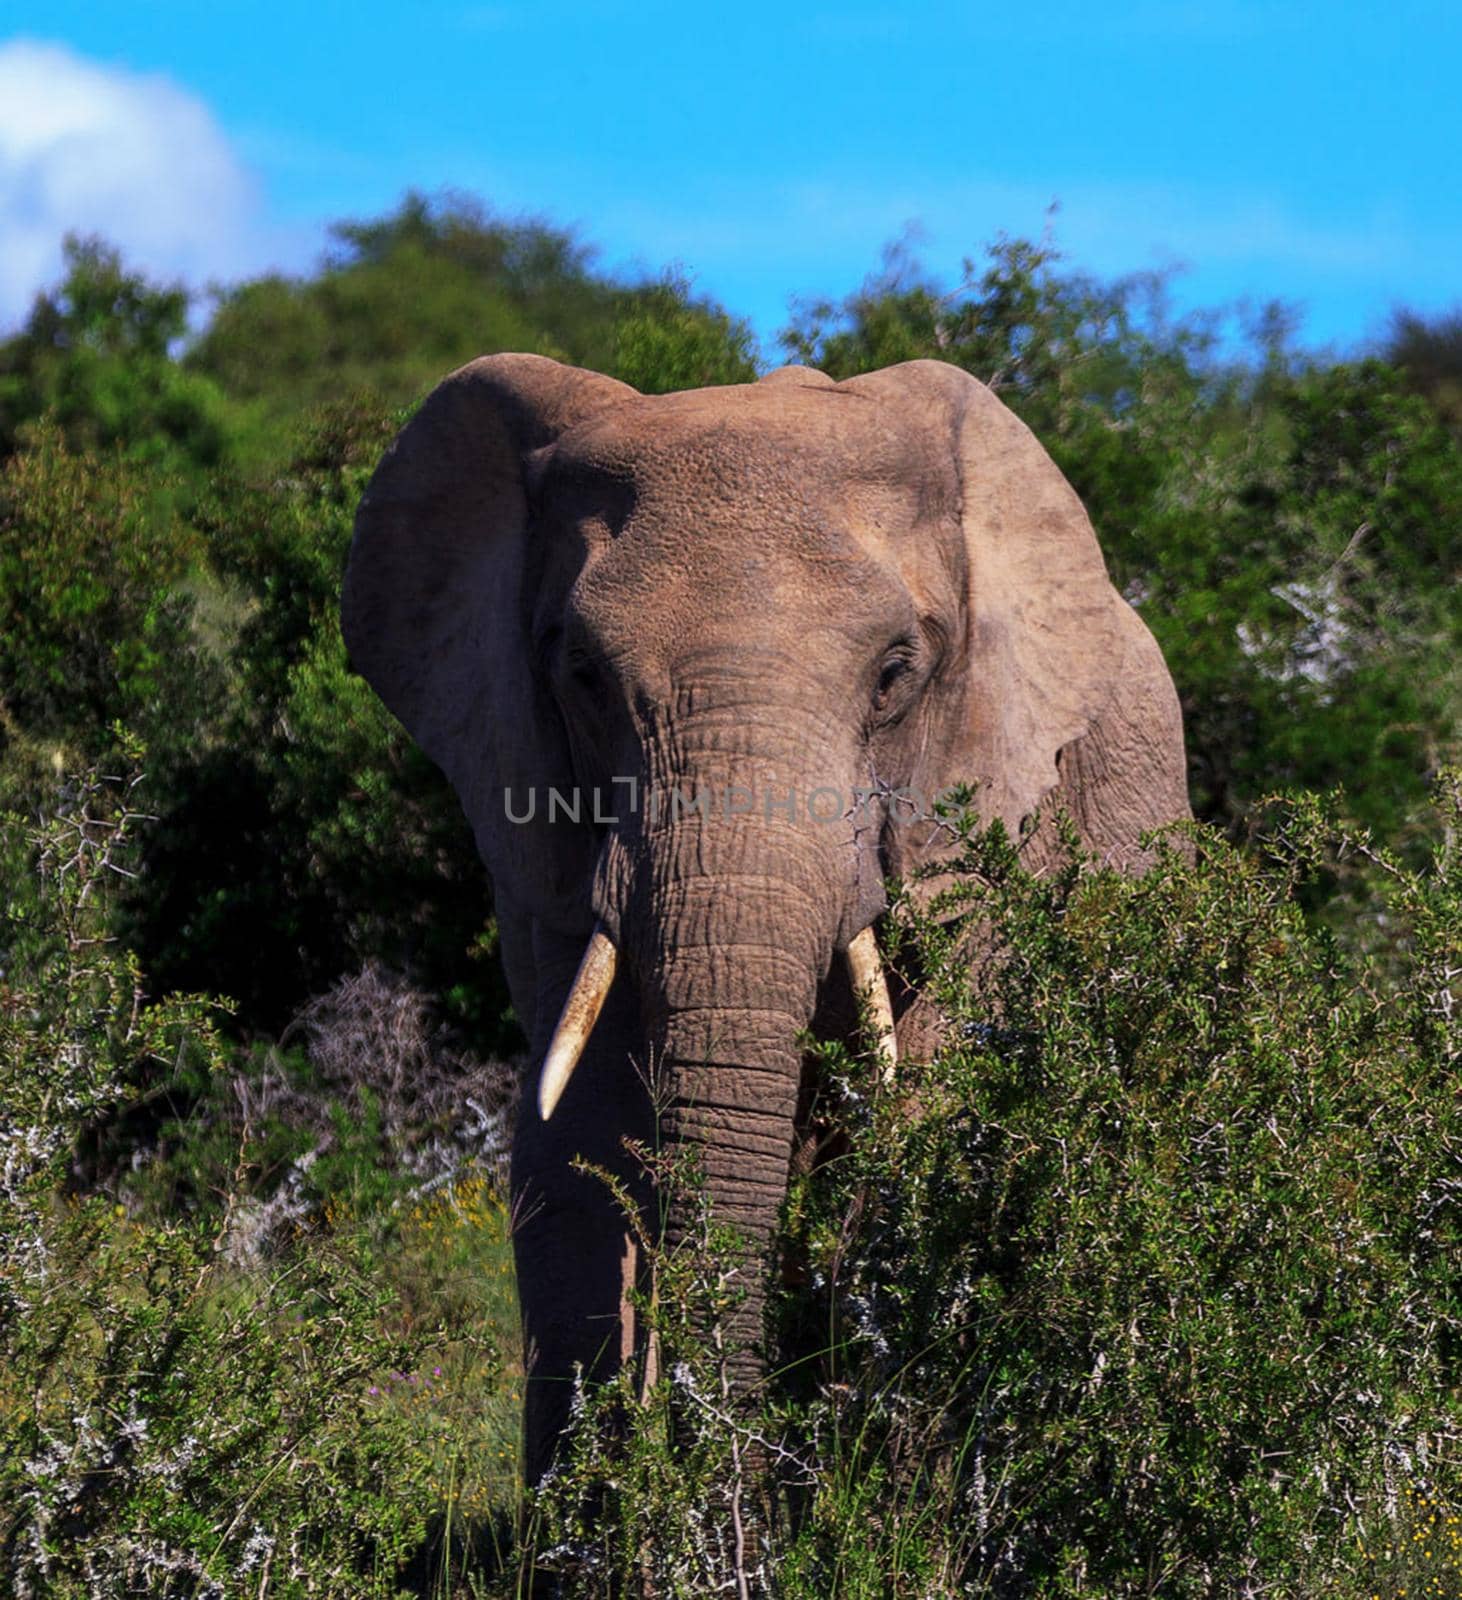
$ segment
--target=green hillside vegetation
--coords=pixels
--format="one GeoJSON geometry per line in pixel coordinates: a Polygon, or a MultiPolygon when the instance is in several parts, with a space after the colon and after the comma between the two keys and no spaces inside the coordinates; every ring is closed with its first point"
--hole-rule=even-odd
{"type": "Polygon", "coordinates": [[[748,325],[674,275],[634,282],[603,271],[583,240],[540,219],[502,219],[465,197],[409,197],[387,218],[341,224],[314,275],[239,283],[206,308],[134,271],[103,240],[70,240],[64,273],[0,347],[0,1154],[0,1591],[37,1595],[320,1596],[599,1594],[1192,1596],[1462,1594],[1461,1106],[1457,1098],[1462,471],[1457,320],[1398,313],[1385,349],[1344,361],[1306,353],[1274,307],[1239,340],[1222,316],[1177,316],[1162,278],[1097,281],[1033,242],[999,238],[947,285],[897,249],[856,293],[798,308],[777,352],[757,350],[748,325]],[[848,1153],[799,1184],[785,1223],[799,1288],[779,1310],[791,1363],[741,1430],[719,1415],[716,1355],[693,1345],[716,1289],[717,1234],[659,1268],[656,1314],[684,1355],[626,1440],[611,1397],[588,1396],[565,1471],[526,1508],[515,1486],[517,1348],[501,1170],[519,1035],[497,959],[490,889],[451,791],[347,665],[336,624],[341,572],[359,492],[410,408],[452,366],[502,348],[548,353],[656,391],[745,380],[786,358],[842,376],[921,356],[956,362],[993,386],[1039,435],[1088,505],[1116,582],[1159,638],[1184,703],[1197,829],[1138,884],[1081,863],[1034,881],[1001,835],[972,833],[953,918],[999,930],[1005,955],[975,993],[941,926],[903,906],[889,922],[889,955],[933,974],[958,1042],[886,1101],[871,1062],[828,1053],[829,1112],[848,1130],[848,1153]]]}
{"type": "Polygon", "coordinates": [[[649,392],[747,380],[755,375],[749,330],[715,306],[694,300],[678,279],[626,284],[593,270],[593,253],[570,234],[541,221],[498,221],[467,197],[454,196],[437,205],[413,194],[388,219],[335,225],[332,248],[319,274],[304,280],[268,277],[241,285],[220,298],[203,335],[185,355],[185,370],[210,378],[245,409],[245,432],[263,425],[274,439],[308,408],[364,393],[397,407],[417,400],[445,373],[481,354],[504,350],[529,351],[622,377],[649,392]]]}

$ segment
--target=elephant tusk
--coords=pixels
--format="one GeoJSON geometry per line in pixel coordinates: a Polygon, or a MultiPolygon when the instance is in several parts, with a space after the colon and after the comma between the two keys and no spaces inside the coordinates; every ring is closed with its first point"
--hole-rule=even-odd
{"type": "Polygon", "coordinates": [[[897,1047],[892,1006],[886,976],[871,925],[858,934],[849,944],[846,951],[854,992],[867,1003],[876,1045],[887,1059],[883,1074],[885,1083],[891,1082],[892,1070],[897,1062],[897,1047]]]}
{"type": "Polygon", "coordinates": [[[551,1116],[578,1063],[613,983],[617,964],[617,951],[612,941],[600,926],[596,925],[566,1001],[544,1060],[538,1091],[538,1105],[541,1118],[545,1121],[551,1116]]]}

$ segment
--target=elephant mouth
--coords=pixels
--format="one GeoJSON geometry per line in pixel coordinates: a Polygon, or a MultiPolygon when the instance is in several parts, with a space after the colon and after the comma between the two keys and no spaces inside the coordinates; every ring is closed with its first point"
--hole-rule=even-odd
{"type": "MultiPolygon", "coordinates": [[[[539,1116],[546,1122],[552,1115],[578,1065],[614,983],[619,964],[618,950],[601,923],[595,926],[546,1053],[538,1086],[539,1116]]],[[[865,1004],[874,1042],[885,1064],[885,1073],[891,1073],[897,1061],[893,1010],[887,979],[871,925],[856,934],[844,951],[854,994],[865,1004]]]]}

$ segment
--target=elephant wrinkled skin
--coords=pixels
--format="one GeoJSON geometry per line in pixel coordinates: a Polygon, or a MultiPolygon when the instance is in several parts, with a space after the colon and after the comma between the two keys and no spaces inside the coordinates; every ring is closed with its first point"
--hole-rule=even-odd
{"type": "MultiPolygon", "coordinates": [[[[545,1470],[567,1413],[571,1374],[608,1375],[636,1351],[633,1235],[602,1182],[569,1167],[575,1155],[619,1175],[642,1205],[650,1198],[625,1140],[694,1144],[716,1213],[747,1237],[750,1291],[736,1315],[738,1383],[755,1378],[764,1294],[759,1264],[788,1181],[802,1063],[795,1036],[849,986],[845,956],[884,909],[884,879],[936,858],[948,835],[928,819],[928,802],[961,781],[975,785],[980,813],[1016,829],[1044,801],[1064,804],[1087,844],[1123,866],[1139,865],[1141,831],[1188,815],[1179,704],[1154,640],[1111,585],[1082,505],[1032,434],[979,382],[947,364],[921,360],[841,382],[792,366],[753,384],[648,397],[608,378],[531,355],[494,355],[462,367],[435,390],[381,462],[360,507],[345,585],[342,623],[352,660],[456,787],[492,877],[508,981],[537,1068],[555,1045],[541,1104],[530,1081],[515,1136],[511,1174],[527,1368],[526,1465],[531,1479],[545,1470]],[[597,984],[574,979],[592,938],[597,984]]],[[[686,1223],[671,1205],[670,1241],[686,1223]]]]}

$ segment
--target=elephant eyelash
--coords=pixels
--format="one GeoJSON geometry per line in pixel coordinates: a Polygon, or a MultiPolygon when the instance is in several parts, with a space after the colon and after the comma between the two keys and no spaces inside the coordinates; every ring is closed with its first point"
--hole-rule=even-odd
{"type": "Polygon", "coordinates": [[[875,712],[885,712],[895,697],[900,686],[913,672],[916,664],[917,650],[916,642],[910,639],[904,639],[895,643],[884,655],[875,687],[873,704],[875,712]]]}
{"type": "Polygon", "coordinates": [[[884,653],[873,695],[873,710],[875,717],[886,723],[898,720],[908,708],[909,680],[917,677],[921,681],[927,680],[938,668],[944,657],[948,632],[935,616],[920,616],[917,635],[908,634],[893,642],[884,653]]]}
{"type": "Polygon", "coordinates": [[[876,692],[879,696],[886,696],[897,682],[911,670],[912,662],[908,656],[896,656],[885,661],[879,676],[876,692]]]}

